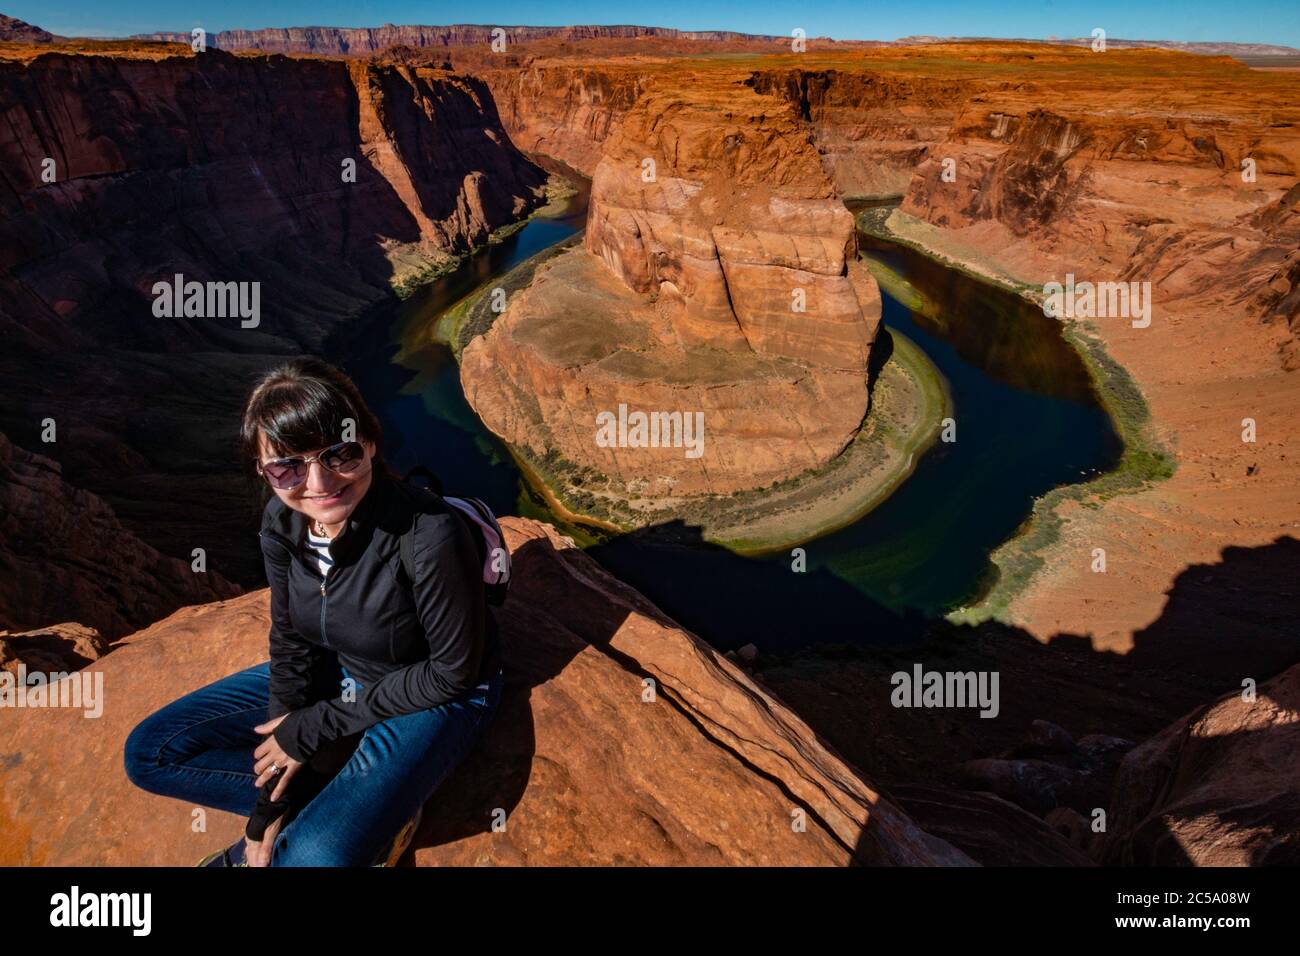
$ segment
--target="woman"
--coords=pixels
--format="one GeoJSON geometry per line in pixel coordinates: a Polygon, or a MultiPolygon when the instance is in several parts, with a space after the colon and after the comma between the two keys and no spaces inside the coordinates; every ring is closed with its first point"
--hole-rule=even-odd
{"type": "Polygon", "coordinates": [[[346,374],[317,359],[301,359],[274,369],[253,389],[244,411],[240,440],[250,468],[273,492],[263,512],[260,539],[271,596],[268,661],[220,679],[159,709],[134,728],[123,749],[127,776],[145,790],[249,816],[244,839],[200,862],[210,866],[381,865],[401,853],[418,823],[421,806],[475,744],[495,714],[503,684],[495,621],[485,601],[482,561],[474,532],[450,505],[414,494],[387,466],[380,451],[381,427],[346,374]],[[402,561],[401,538],[410,532],[409,562],[402,561]]]}

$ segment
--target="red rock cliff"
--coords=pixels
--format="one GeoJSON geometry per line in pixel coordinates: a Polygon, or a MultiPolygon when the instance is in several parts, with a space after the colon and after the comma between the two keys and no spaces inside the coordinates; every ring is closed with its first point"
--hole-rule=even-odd
{"type": "Polygon", "coordinates": [[[814,130],[822,158],[841,198],[892,196],[905,193],[916,167],[945,136],[957,109],[970,93],[970,83],[957,78],[893,75],[864,70],[765,69],[756,71],[748,82],[756,91],[788,98],[814,130]]]}
{"type": "Polygon", "coordinates": [[[453,56],[458,69],[467,69],[490,85],[503,124],[515,144],[525,151],[541,153],[559,159],[590,177],[601,159],[603,143],[618,127],[629,110],[659,71],[647,65],[631,65],[607,61],[536,60],[496,66],[492,58],[453,56]]]}

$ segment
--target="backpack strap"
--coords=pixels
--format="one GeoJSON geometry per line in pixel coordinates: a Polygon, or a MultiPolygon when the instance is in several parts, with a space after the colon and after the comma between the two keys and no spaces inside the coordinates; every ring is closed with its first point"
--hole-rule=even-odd
{"type": "MultiPolygon", "coordinates": [[[[424,466],[417,466],[409,471],[401,483],[408,491],[413,493],[417,502],[421,495],[428,504],[437,503],[456,516],[456,518],[470,533],[481,568],[486,560],[486,543],[478,529],[470,524],[471,519],[458,508],[444,500],[440,480],[424,466]],[[425,477],[429,482],[430,487],[424,488],[409,482],[413,476],[425,477]]],[[[399,543],[400,561],[410,583],[413,588],[416,577],[413,554],[414,546],[415,522],[413,517],[411,526],[401,535],[399,543]]]]}
{"type": "Polygon", "coordinates": [[[413,586],[416,579],[414,567],[413,550],[414,520],[412,527],[401,535],[399,544],[401,564],[406,574],[409,583],[413,586]]]}

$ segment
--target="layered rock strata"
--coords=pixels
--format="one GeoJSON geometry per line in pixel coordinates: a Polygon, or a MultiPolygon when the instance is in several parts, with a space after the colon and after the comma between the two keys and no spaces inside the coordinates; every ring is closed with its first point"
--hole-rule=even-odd
{"type": "Polygon", "coordinates": [[[594,177],[585,244],[546,264],[485,335],[472,341],[462,354],[462,378],[467,396],[489,429],[540,457],[548,452],[621,481],[630,491],[652,497],[718,494],[759,487],[825,464],[851,442],[868,408],[868,359],[880,315],[879,289],[857,255],[853,218],[838,200],[807,129],[785,100],[755,94],[736,80],[699,77],[669,90],[654,87],[640,98],[605,147],[594,177]],[[699,415],[704,431],[701,453],[687,456],[682,447],[646,447],[601,441],[597,431],[603,413],[622,416],[637,411],[699,415]]]}
{"type": "MultiPolygon", "coordinates": [[[[551,38],[568,41],[641,39],[650,38],[701,44],[723,41],[789,43],[789,38],[727,31],[684,31],[671,28],[624,25],[524,26],[493,26],[469,24],[437,25],[385,25],[371,28],[302,27],[218,31],[210,35],[209,42],[222,50],[306,54],[325,56],[355,56],[372,54],[393,46],[428,47],[436,48],[475,45],[487,48],[495,41],[504,40],[507,45],[551,38]]],[[[138,35],[132,39],[190,43],[190,34],[164,32],[138,35]]]]}
{"type": "MultiPolygon", "coordinates": [[[[192,555],[189,562],[165,556],[122,527],[111,508],[98,496],[67,484],[56,461],[15,446],[0,433],[0,631],[33,629],[54,621],[76,621],[91,626],[106,638],[116,638],[146,626],[180,606],[234,596],[241,590],[206,565],[206,555],[192,555]]],[[[25,659],[16,642],[2,657],[25,659]]]]}

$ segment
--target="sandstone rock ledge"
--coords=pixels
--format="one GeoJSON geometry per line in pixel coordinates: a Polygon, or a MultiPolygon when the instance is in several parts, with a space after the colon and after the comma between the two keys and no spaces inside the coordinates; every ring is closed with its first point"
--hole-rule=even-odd
{"type": "MultiPolygon", "coordinates": [[[[480,747],[445,783],[431,802],[414,844],[416,865],[794,865],[901,864],[972,865],[967,855],[923,831],[816,737],[804,722],[732,664],[607,573],[548,525],[511,517],[503,522],[519,576],[501,613],[508,684],[497,718],[480,747]],[[655,681],[657,701],[642,702],[645,680],[655,681]],[[496,808],[507,813],[505,831],[491,830],[496,808]],[[803,833],[791,827],[797,815],[807,819],[803,833]]],[[[104,673],[104,715],[92,721],[71,710],[13,710],[0,725],[0,865],[191,865],[201,854],[238,837],[243,820],[211,809],[206,833],[191,833],[192,805],[143,792],[128,782],[122,768],[122,744],[137,720],[182,694],[266,658],[267,591],[229,601],[188,608],[126,639],[119,648],[89,666],[104,673]]]]}

